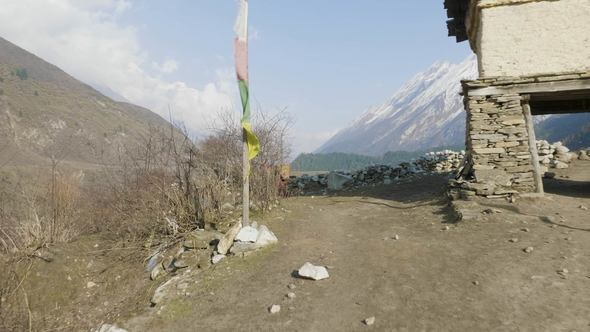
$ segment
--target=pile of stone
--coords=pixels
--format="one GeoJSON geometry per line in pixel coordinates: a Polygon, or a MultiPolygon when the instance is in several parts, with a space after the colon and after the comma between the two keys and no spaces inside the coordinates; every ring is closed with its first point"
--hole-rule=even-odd
{"type": "Polygon", "coordinates": [[[278,242],[277,236],[264,225],[258,225],[255,221],[249,226],[242,227],[242,223],[238,220],[225,234],[211,230],[195,230],[186,235],[185,240],[177,245],[157,250],[148,260],[146,268],[152,280],[159,279],[166,275],[173,275],[170,279],[157,288],[151,300],[152,305],[156,305],[169,295],[182,294],[186,289],[186,281],[190,275],[219,263],[228,255],[236,255],[243,256],[255,250],[278,242]]]}
{"type": "Polygon", "coordinates": [[[433,152],[429,152],[423,157],[415,161],[421,168],[429,171],[438,173],[453,172],[457,170],[461,165],[465,157],[465,151],[456,152],[451,150],[442,150],[444,151],[433,152]]]}
{"type": "Polygon", "coordinates": [[[359,170],[353,172],[347,171],[333,171],[329,173],[311,176],[305,174],[299,177],[291,177],[289,183],[289,188],[291,192],[306,193],[321,193],[327,190],[344,190],[381,184],[389,185],[395,180],[406,178],[425,173],[451,173],[456,171],[461,165],[465,157],[465,151],[458,152],[449,150],[430,152],[419,158],[408,162],[402,162],[398,166],[384,165],[371,165],[359,170]]]}
{"type": "Polygon", "coordinates": [[[545,140],[538,140],[536,142],[539,158],[539,163],[542,165],[541,172],[547,172],[549,168],[554,168],[561,169],[568,168],[568,164],[574,159],[578,158],[578,154],[572,152],[565,146],[560,142],[556,142],[552,144],[545,140]]]}

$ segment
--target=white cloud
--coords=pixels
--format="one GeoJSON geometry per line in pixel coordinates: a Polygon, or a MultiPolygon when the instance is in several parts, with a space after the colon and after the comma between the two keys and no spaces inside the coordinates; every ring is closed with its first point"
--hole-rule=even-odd
{"type": "Polygon", "coordinates": [[[167,59],[161,64],[160,64],[156,62],[152,62],[152,67],[153,67],[158,71],[167,74],[173,73],[173,72],[177,71],[179,66],[177,61],[171,59],[167,59]]]}
{"type": "Polygon", "coordinates": [[[63,69],[79,79],[90,84],[108,87],[133,103],[147,107],[168,119],[168,107],[172,108],[175,121],[182,121],[192,131],[199,134],[205,133],[209,124],[220,110],[232,107],[233,78],[222,71],[218,71],[218,80],[197,89],[183,82],[166,80],[149,74],[150,66],[164,73],[171,73],[178,69],[178,63],[172,59],[167,59],[160,64],[149,56],[141,47],[136,29],[131,26],[124,26],[117,22],[117,17],[132,6],[131,2],[123,0],[56,0],[48,1],[26,0],[0,0],[0,35],[63,69]]]}

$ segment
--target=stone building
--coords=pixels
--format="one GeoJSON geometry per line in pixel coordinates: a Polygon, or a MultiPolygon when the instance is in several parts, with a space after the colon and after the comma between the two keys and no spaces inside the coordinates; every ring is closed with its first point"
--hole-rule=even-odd
{"type": "Polygon", "coordinates": [[[465,167],[457,184],[463,193],[492,197],[514,194],[543,193],[542,174],[539,166],[532,115],[586,112],[590,111],[590,0],[444,0],[448,18],[447,25],[449,36],[455,36],[458,42],[468,41],[478,60],[479,78],[462,82],[467,119],[466,142],[467,153],[465,167]]]}

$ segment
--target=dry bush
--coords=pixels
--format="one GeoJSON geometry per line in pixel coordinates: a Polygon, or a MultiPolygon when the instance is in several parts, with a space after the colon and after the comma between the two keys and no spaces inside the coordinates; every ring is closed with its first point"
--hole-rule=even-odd
{"type": "MultiPolygon", "coordinates": [[[[291,121],[285,110],[272,114],[257,111],[253,120],[253,128],[261,143],[261,152],[251,163],[250,187],[251,203],[252,207],[263,211],[274,205],[279,197],[280,183],[280,171],[282,166],[286,164],[290,153],[290,148],[287,142],[291,121]]],[[[215,169],[223,181],[235,195],[234,200],[238,200],[241,193],[242,163],[242,130],[238,118],[231,113],[221,114],[219,123],[215,127],[215,134],[202,142],[200,146],[203,153],[203,161],[215,169]]]]}
{"type": "MultiPolygon", "coordinates": [[[[50,178],[45,186],[10,185],[11,192],[0,193],[0,251],[18,251],[28,248],[39,248],[52,243],[68,241],[82,232],[110,232],[117,238],[134,241],[144,241],[147,247],[160,243],[166,238],[178,238],[181,234],[197,228],[216,227],[219,222],[230,217],[227,204],[237,211],[241,203],[242,181],[242,132],[239,120],[227,113],[216,127],[214,134],[195,144],[183,127],[169,128],[151,128],[141,142],[131,147],[121,147],[119,162],[115,165],[107,165],[94,181],[86,179],[83,187],[81,173],[65,174],[54,160],[50,178]]],[[[259,113],[254,120],[254,129],[260,139],[262,151],[252,162],[250,184],[252,209],[265,211],[276,203],[279,195],[280,167],[285,164],[289,152],[286,143],[289,119],[283,111],[273,115],[259,113]]]]}
{"type": "Polygon", "coordinates": [[[50,181],[44,181],[38,178],[35,184],[19,182],[11,186],[3,186],[0,196],[0,252],[18,252],[24,250],[34,250],[52,243],[69,241],[81,232],[84,222],[80,219],[79,206],[81,198],[80,186],[82,173],[77,172],[66,175],[60,172],[54,163],[50,181]]]}
{"type": "MultiPolygon", "coordinates": [[[[241,202],[242,174],[242,152],[241,129],[239,121],[227,113],[216,127],[215,133],[195,145],[183,128],[164,130],[153,128],[135,150],[126,150],[121,155],[121,167],[106,170],[109,174],[104,177],[109,180],[103,194],[94,195],[103,198],[99,205],[102,206],[102,228],[135,239],[155,240],[149,244],[159,243],[162,237],[173,237],[196,228],[217,227],[217,223],[228,216],[223,206],[229,204],[236,209],[241,202]]],[[[279,169],[286,161],[288,152],[286,141],[289,122],[284,112],[272,116],[262,115],[258,117],[254,128],[261,140],[262,152],[252,163],[251,184],[251,193],[253,205],[264,210],[275,204],[278,197],[279,169]]]]}

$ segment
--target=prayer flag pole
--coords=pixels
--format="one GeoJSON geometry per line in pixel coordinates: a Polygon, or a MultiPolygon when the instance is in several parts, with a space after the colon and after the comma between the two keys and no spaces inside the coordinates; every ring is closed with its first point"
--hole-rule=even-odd
{"type": "Polygon", "coordinates": [[[239,13],[234,28],[236,34],[235,43],[235,58],[238,83],[242,105],[243,115],[241,120],[243,143],[243,190],[242,199],[243,211],[242,224],[244,227],[250,225],[249,216],[249,191],[250,161],[260,152],[260,144],[252,129],[250,121],[249,91],[248,70],[248,0],[240,0],[239,5],[239,13]]]}

